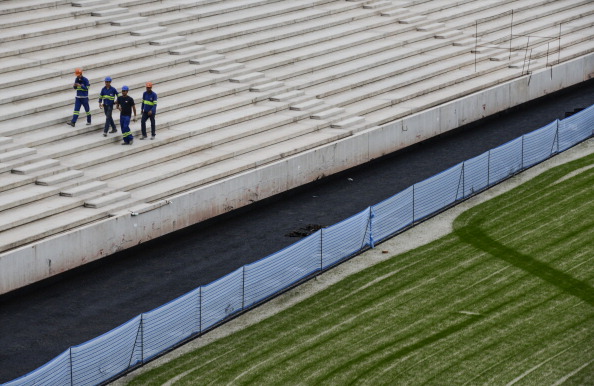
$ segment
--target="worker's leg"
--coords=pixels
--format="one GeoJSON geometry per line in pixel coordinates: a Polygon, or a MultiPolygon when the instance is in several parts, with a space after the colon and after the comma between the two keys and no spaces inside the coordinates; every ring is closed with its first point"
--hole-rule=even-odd
{"type": "Polygon", "coordinates": [[[106,117],[106,121],[104,127],[104,133],[107,133],[110,126],[111,126],[112,130],[112,132],[115,132],[116,128],[112,115],[113,109],[113,105],[108,105],[104,104],[104,112],[106,117]]]}
{"type": "Polygon", "coordinates": [[[90,124],[91,122],[91,114],[90,109],[89,102],[88,98],[81,98],[81,102],[84,108],[85,108],[87,119],[87,124],[90,124]]]}
{"type": "Polygon", "coordinates": [[[148,114],[146,112],[142,112],[141,123],[141,128],[142,138],[146,138],[147,136],[146,126],[146,122],[148,118],[148,114]]]}
{"type": "Polygon", "coordinates": [[[151,126],[151,136],[154,137],[156,136],[156,128],[155,115],[153,114],[148,118],[150,118],[151,126]]]}
{"type": "Polygon", "coordinates": [[[75,98],[75,103],[74,110],[71,122],[73,124],[75,124],[78,118],[80,112],[81,104],[81,99],[79,98],[75,98]]]}
{"type": "Polygon", "coordinates": [[[129,125],[131,118],[132,117],[128,116],[121,115],[120,118],[120,122],[123,140],[125,144],[131,143],[133,139],[133,136],[130,130],[129,125]]]}

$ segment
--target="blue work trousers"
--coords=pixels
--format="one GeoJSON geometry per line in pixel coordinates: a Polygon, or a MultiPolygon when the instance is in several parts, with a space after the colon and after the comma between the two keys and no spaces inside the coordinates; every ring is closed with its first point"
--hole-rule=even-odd
{"type": "Polygon", "coordinates": [[[151,125],[151,134],[153,137],[156,136],[156,131],[155,114],[153,114],[149,116],[147,111],[143,111],[142,113],[141,124],[141,130],[143,137],[147,137],[146,124],[147,119],[150,119],[151,125]]]}
{"type": "Polygon", "coordinates": [[[106,116],[106,120],[104,128],[104,133],[107,133],[110,126],[111,126],[113,130],[116,130],[116,126],[112,116],[113,109],[113,105],[111,105],[103,104],[105,116],[106,116]]]}
{"type": "Polygon", "coordinates": [[[124,115],[120,115],[120,120],[121,130],[123,138],[124,143],[129,143],[133,140],[133,136],[130,130],[130,129],[129,125],[131,120],[131,116],[124,115]]]}
{"type": "Polygon", "coordinates": [[[75,98],[75,104],[74,111],[72,119],[72,123],[76,123],[77,120],[79,116],[81,106],[85,108],[87,118],[87,122],[91,123],[91,115],[89,103],[89,99],[87,98],[75,98]]]}

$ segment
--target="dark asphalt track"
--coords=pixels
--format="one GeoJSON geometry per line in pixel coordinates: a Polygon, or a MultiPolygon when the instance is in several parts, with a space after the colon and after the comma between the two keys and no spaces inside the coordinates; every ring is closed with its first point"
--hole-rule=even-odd
{"type": "Polygon", "coordinates": [[[92,264],[51,282],[0,298],[0,382],[8,381],[37,368],[72,346],[85,342],[129,320],[201,285],[209,283],[245,264],[256,261],[298,240],[285,235],[308,224],[331,225],[447,168],[547,124],[557,118],[564,118],[566,112],[594,105],[594,80],[581,86],[557,93],[455,131],[446,136],[432,140],[376,161],[229,214],[186,229],[117,254],[97,264],[92,264]]]}

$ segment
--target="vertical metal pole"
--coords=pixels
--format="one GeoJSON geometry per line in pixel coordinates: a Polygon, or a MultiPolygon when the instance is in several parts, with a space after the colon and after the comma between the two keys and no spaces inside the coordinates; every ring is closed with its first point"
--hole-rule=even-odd
{"type": "Polygon", "coordinates": [[[549,64],[549,56],[550,42],[547,42],[547,46],[546,61],[546,65],[548,68],[549,64]]]}
{"type": "Polygon", "coordinates": [[[558,44],[559,48],[558,49],[558,64],[560,63],[560,59],[561,45],[561,31],[562,23],[560,23],[559,26],[558,44]]]}
{"type": "Polygon", "coordinates": [[[199,316],[198,314],[199,322],[199,333],[202,333],[202,286],[200,286],[199,289],[199,316]]]}
{"type": "Polygon", "coordinates": [[[73,379],[72,362],[72,347],[70,347],[69,350],[70,371],[70,375],[71,385],[73,385],[73,379]]]}
{"type": "Polygon", "coordinates": [[[417,184],[415,184],[411,187],[413,188],[412,213],[412,224],[414,224],[415,220],[415,185],[417,184]]]}
{"type": "Polygon", "coordinates": [[[242,268],[242,310],[244,309],[245,299],[245,264],[242,268]]]}
{"type": "MultiPolygon", "coordinates": [[[[528,63],[527,74],[530,74],[530,70],[529,71],[531,61],[532,53],[532,49],[530,49],[530,53],[528,63]]],[[[528,85],[530,85],[531,77],[531,75],[530,75],[528,81],[528,85]]]]}
{"type": "Polygon", "coordinates": [[[463,187],[462,194],[462,198],[466,197],[465,196],[465,162],[463,162],[462,167],[462,189],[463,187]]]}
{"type": "Polygon", "coordinates": [[[511,60],[512,50],[513,31],[513,22],[514,12],[512,8],[511,13],[510,32],[510,40],[509,55],[509,59],[507,60],[511,60]]]}
{"type": "Polygon", "coordinates": [[[521,153],[521,170],[524,170],[524,137],[526,136],[522,135],[521,153]]]}
{"type": "Polygon", "coordinates": [[[375,243],[373,239],[373,217],[375,216],[373,213],[373,209],[370,205],[369,210],[369,245],[371,248],[375,248],[375,243]]]}
{"type": "Polygon", "coordinates": [[[477,57],[478,39],[478,20],[475,20],[475,50],[474,61],[475,73],[477,70],[477,57]]]}
{"type": "Polygon", "coordinates": [[[487,188],[490,184],[490,152],[491,152],[489,149],[488,156],[488,161],[487,178],[487,188]]]}
{"type": "Polygon", "coordinates": [[[141,314],[140,329],[141,349],[141,363],[144,363],[144,317],[143,315],[145,314],[141,314]]]}
{"type": "Polygon", "coordinates": [[[323,269],[323,235],[324,231],[325,230],[321,229],[320,234],[320,273],[323,269]]]}

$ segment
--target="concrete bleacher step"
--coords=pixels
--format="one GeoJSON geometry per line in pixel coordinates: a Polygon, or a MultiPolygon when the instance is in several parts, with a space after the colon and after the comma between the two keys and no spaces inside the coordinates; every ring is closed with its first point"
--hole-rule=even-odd
{"type": "Polygon", "coordinates": [[[196,45],[192,45],[185,47],[181,48],[177,48],[168,52],[173,55],[186,55],[192,53],[198,52],[199,51],[203,51],[207,48],[204,47],[206,46],[194,44],[196,45]]]}
{"type": "Polygon", "coordinates": [[[337,115],[342,114],[345,112],[345,108],[330,108],[332,109],[325,110],[311,115],[312,120],[313,119],[320,120],[325,120],[333,117],[337,115]]]}
{"type": "Polygon", "coordinates": [[[153,40],[148,43],[151,45],[155,45],[159,46],[164,45],[168,45],[176,43],[183,42],[187,40],[184,36],[179,36],[175,35],[177,36],[172,36],[170,37],[153,40]]]}
{"type": "Polygon", "coordinates": [[[87,7],[92,6],[99,5],[105,2],[104,0],[77,0],[72,2],[72,6],[75,7],[87,7]]]}
{"type": "Polygon", "coordinates": [[[71,32],[77,30],[95,26],[97,22],[94,18],[88,17],[82,17],[76,20],[71,20],[67,23],[65,23],[61,20],[51,20],[33,24],[28,24],[0,29],[0,43],[8,43],[19,40],[63,32],[71,32]]]}
{"type": "Polygon", "coordinates": [[[315,99],[310,99],[300,103],[292,104],[290,107],[291,110],[300,111],[308,111],[325,103],[322,99],[318,99],[314,98],[315,99]]]}
{"type": "Polygon", "coordinates": [[[43,9],[42,11],[35,9],[9,14],[0,15],[0,24],[5,28],[20,26],[42,22],[69,18],[90,13],[90,11],[73,8],[67,5],[66,5],[43,9]]]}
{"type": "Polygon", "coordinates": [[[295,98],[305,95],[305,92],[300,90],[294,90],[280,94],[274,95],[269,98],[271,101],[280,102],[288,101],[295,98]]]}
{"type": "Polygon", "coordinates": [[[438,22],[436,23],[427,24],[417,27],[416,29],[419,31],[423,31],[423,32],[440,30],[445,28],[445,24],[443,23],[438,22]]]}
{"type": "Polygon", "coordinates": [[[117,191],[119,192],[114,192],[100,197],[84,201],[84,206],[88,208],[101,208],[117,202],[120,202],[131,197],[131,195],[129,192],[125,192],[117,191]]]}
{"type": "Polygon", "coordinates": [[[363,8],[366,9],[375,9],[387,7],[393,5],[391,1],[385,0],[380,0],[376,1],[370,2],[363,4],[363,8]]]}
{"type": "Polygon", "coordinates": [[[365,118],[361,116],[355,116],[350,118],[333,123],[331,125],[332,128],[338,128],[342,129],[349,128],[356,126],[364,122],[365,122],[365,118]]]}
{"type": "Polygon", "coordinates": [[[102,189],[107,188],[107,183],[103,181],[90,181],[90,182],[61,190],[59,194],[66,197],[77,197],[89,193],[102,189]]]}
{"type": "Polygon", "coordinates": [[[190,63],[202,65],[217,62],[221,62],[225,61],[230,62],[234,60],[232,59],[227,59],[224,55],[218,54],[213,54],[207,56],[190,59],[190,63]]]}
{"type": "Polygon", "coordinates": [[[0,15],[16,14],[16,13],[29,11],[34,10],[41,10],[44,8],[49,8],[67,4],[71,1],[65,0],[21,0],[17,2],[12,2],[0,8],[0,15]]]}
{"type": "Polygon", "coordinates": [[[36,184],[46,186],[51,186],[62,183],[66,181],[81,177],[84,175],[84,171],[80,170],[76,170],[67,170],[61,173],[59,173],[49,176],[37,179],[35,182],[36,184]]]}
{"type": "Polygon", "coordinates": [[[436,40],[437,39],[450,39],[457,36],[462,35],[465,33],[461,30],[457,29],[452,29],[437,33],[435,35],[436,40]]]}
{"type": "Polygon", "coordinates": [[[14,189],[0,192],[0,211],[24,205],[36,201],[52,196],[57,195],[58,191],[54,188],[50,188],[33,184],[29,184],[25,188],[21,187],[14,189]]]}
{"type": "MultiPolygon", "coordinates": [[[[22,225],[9,228],[0,233],[0,252],[8,250],[64,231],[105,218],[109,217],[109,212],[102,210],[81,207],[78,203],[74,208],[41,218],[34,221],[29,221],[22,225]]],[[[64,200],[70,198],[62,197],[64,200]]]]}
{"type": "Polygon", "coordinates": [[[249,91],[254,92],[263,92],[278,89],[284,86],[284,82],[274,81],[272,82],[267,82],[257,85],[250,87],[249,91]]]}
{"type": "Polygon", "coordinates": [[[381,12],[381,16],[392,17],[397,16],[401,17],[410,12],[409,9],[405,8],[394,8],[390,9],[387,9],[381,12]]]}
{"type": "Polygon", "coordinates": [[[101,17],[107,16],[120,15],[128,13],[129,10],[126,8],[121,8],[115,7],[117,8],[109,8],[100,10],[96,10],[92,12],[91,13],[92,16],[96,16],[101,17]]]}
{"type": "Polygon", "coordinates": [[[424,15],[415,15],[413,16],[405,17],[398,19],[398,22],[401,24],[415,24],[425,20],[428,18],[424,15]]]}
{"type": "MultiPolygon", "coordinates": [[[[332,15],[332,19],[323,24],[314,22],[293,24],[280,28],[275,29],[273,35],[268,31],[260,32],[218,42],[212,42],[211,44],[220,53],[228,53],[232,51],[243,50],[250,53],[241,55],[242,60],[246,60],[292,50],[298,48],[320,43],[335,38],[361,33],[370,28],[378,28],[392,24],[392,20],[381,18],[373,18],[374,12],[367,10],[364,18],[360,16],[354,20],[349,20],[349,13],[357,14],[357,11],[348,11],[340,14],[332,15]],[[325,33],[320,33],[321,29],[325,33]]],[[[376,39],[382,37],[376,35],[376,39]]]]}
{"type": "Polygon", "coordinates": [[[143,36],[159,34],[164,32],[167,31],[167,27],[158,26],[154,26],[152,27],[144,28],[140,28],[136,30],[130,32],[131,35],[136,36],[143,36]]]}
{"type": "Polygon", "coordinates": [[[53,168],[59,165],[61,163],[57,160],[53,159],[47,159],[17,167],[12,170],[12,173],[17,174],[26,175],[50,168],[53,168]]]}
{"type": "Polygon", "coordinates": [[[24,205],[4,210],[3,215],[0,219],[0,232],[4,232],[47,217],[82,206],[84,201],[80,199],[74,199],[63,197],[57,195],[52,195],[37,202],[42,205],[30,206],[24,205]]]}
{"type": "Polygon", "coordinates": [[[32,148],[19,148],[17,149],[1,153],[0,154],[0,163],[6,163],[9,161],[35,154],[37,153],[37,150],[32,148]]]}
{"type": "Polygon", "coordinates": [[[242,172],[273,161],[332,142],[351,135],[349,131],[338,129],[322,129],[312,133],[268,146],[259,148],[251,152],[247,153],[190,171],[179,177],[163,179],[148,186],[144,186],[131,190],[132,195],[149,202],[164,198],[228,176],[232,174],[242,172]]]}
{"type": "Polygon", "coordinates": [[[221,74],[228,73],[245,68],[245,64],[241,63],[226,63],[228,64],[220,65],[210,70],[209,71],[216,74],[221,74]]]}

